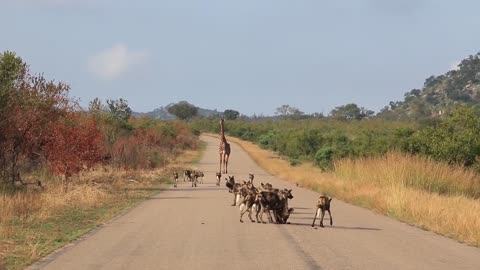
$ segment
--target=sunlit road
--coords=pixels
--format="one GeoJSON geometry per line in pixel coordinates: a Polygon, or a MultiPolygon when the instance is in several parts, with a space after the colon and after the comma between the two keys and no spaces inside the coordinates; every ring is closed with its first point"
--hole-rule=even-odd
{"type": "Polygon", "coordinates": [[[215,173],[218,169],[218,138],[202,137],[209,143],[205,153],[197,168],[206,172],[205,183],[194,189],[188,183],[181,183],[177,189],[172,188],[148,200],[126,214],[116,219],[74,244],[36,264],[31,268],[38,269],[205,269],[353,269],[480,269],[480,250],[393,220],[365,209],[347,204],[334,199],[332,203],[332,212],[335,223],[333,227],[313,229],[310,225],[313,217],[315,203],[319,194],[298,187],[269,175],[255,164],[253,160],[238,146],[233,143],[230,164],[230,172],[235,175],[237,180],[246,180],[249,172],[256,174],[255,183],[270,182],[276,187],[293,189],[294,198],[289,205],[296,210],[289,220],[291,224],[280,225],[251,223],[246,215],[242,225],[239,221],[239,208],[230,206],[234,197],[226,191],[223,180],[220,187],[215,186],[215,173]]]}

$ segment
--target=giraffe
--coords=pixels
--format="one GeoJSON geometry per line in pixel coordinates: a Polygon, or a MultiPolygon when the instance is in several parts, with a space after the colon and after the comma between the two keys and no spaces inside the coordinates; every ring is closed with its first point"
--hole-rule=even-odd
{"type": "Polygon", "coordinates": [[[220,122],[221,132],[221,140],[219,148],[220,160],[220,173],[222,173],[222,163],[224,166],[224,173],[228,175],[228,162],[231,151],[230,145],[227,141],[225,137],[224,126],[224,118],[221,118],[220,122]]]}

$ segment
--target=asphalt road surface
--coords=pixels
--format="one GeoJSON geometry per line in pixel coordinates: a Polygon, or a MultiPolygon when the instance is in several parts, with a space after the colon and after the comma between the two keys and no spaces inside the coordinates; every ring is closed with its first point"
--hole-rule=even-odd
{"type": "Polygon", "coordinates": [[[219,188],[215,184],[215,173],[218,169],[219,156],[218,152],[219,138],[202,137],[209,144],[200,163],[192,166],[205,172],[205,183],[194,189],[182,180],[178,187],[168,189],[91,233],[79,241],[57,252],[31,267],[35,269],[212,269],[370,269],[480,269],[480,249],[468,246],[455,241],[393,220],[365,209],[347,204],[335,199],[332,202],[332,212],[335,225],[331,227],[325,222],[325,228],[315,229],[311,227],[315,204],[319,194],[293,185],[271,176],[263,170],[237,145],[232,143],[232,152],[230,160],[230,172],[239,180],[247,180],[249,172],[256,174],[255,183],[270,182],[276,187],[293,189],[294,198],[288,205],[296,210],[289,220],[290,224],[280,225],[251,223],[248,217],[244,215],[244,223],[239,223],[239,208],[231,206],[234,196],[226,191],[224,179],[219,188]]]}

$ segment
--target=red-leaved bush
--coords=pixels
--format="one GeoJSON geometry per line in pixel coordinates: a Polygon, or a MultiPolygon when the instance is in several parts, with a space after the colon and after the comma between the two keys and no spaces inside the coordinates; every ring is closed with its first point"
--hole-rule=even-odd
{"type": "Polygon", "coordinates": [[[65,184],[68,184],[68,178],[82,170],[91,168],[96,164],[102,161],[103,153],[103,139],[99,129],[98,129],[94,120],[78,114],[72,114],[62,121],[57,121],[50,124],[44,150],[47,162],[53,173],[65,176],[65,184]]]}
{"type": "Polygon", "coordinates": [[[163,166],[177,154],[179,150],[195,148],[197,144],[197,139],[185,123],[173,122],[165,122],[149,119],[130,119],[131,111],[126,100],[107,100],[108,106],[103,106],[98,98],[89,107],[89,113],[80,111],[76,101],[69,96],[69,85],[46,80],[42,75],[31,75],[26,64],[13,53],[7,52],[0,55],[0,182],[21,183],[21,173],[47,166],[54,174],[64,176],[66,188],[71,176],[105,161],[114,166],[129,169],[143,169],[163,166]]]}

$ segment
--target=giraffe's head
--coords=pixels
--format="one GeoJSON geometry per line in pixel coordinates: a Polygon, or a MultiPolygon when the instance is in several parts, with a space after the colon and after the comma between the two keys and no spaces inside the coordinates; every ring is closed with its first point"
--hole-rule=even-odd
{"type": "Polygon", "coordinates": [[[224,120],[223,116],[221,119],[220,117],[220,124],[223,125],[224,121],[224,120]]]}

